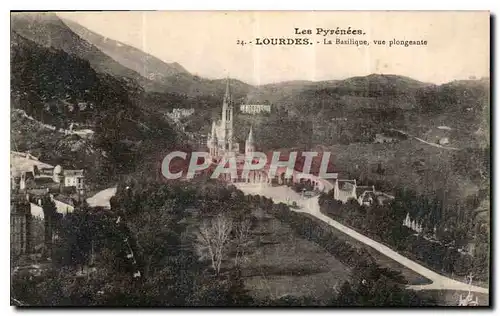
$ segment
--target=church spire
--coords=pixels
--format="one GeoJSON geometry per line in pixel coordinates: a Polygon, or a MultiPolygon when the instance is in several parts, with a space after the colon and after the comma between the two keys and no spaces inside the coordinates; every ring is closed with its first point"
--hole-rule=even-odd
{"type": "Polygon", "coordinates": [[[216,125],[215,121],[212,121],[212,126],[210,136],[210,140],[212,143],[216,143],[217,142],[216,129],[216,125]]]}
{"type": "Polygon", "coordinates": [[[224,99],[224,101],[228,106],[231,102],[230,83],[230,81],[229,76],[227,76],[226,81],[226,89],[224,99]]]}
{"type": "Polygon", "coordinates": [[[251,127],[248,136],[248,137],[245,143],[245,154],[248,155],[255,151],[255,148],[253,140],[253,136],[252,125],[251,127]]]}
{"type": "Polygon", "coordinates": [[[251,127],[248,135],[247,142],[249,144],[253,144],[253,136],[252,125],[251,127]]]}

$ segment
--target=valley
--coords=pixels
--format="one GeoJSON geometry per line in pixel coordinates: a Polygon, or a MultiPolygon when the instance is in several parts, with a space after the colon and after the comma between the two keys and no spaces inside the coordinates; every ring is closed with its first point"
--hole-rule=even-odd
{"type": "Polygon", "coordinates": [[[466,274],[465,269],[477,271],[483,286],[470,287],[480,295],[481,305],[489,304],[486,297],[491,213],[490,78],[459,80],[441,84],[422,82],[405,76],[378,73],[325,81],[287,81],[255,86],[233,78],[210,79],[197,76],[176,62],[166,62],[136,47],[106,37],[54,13],[12,13],[11,18],[11,151],[23,153],[52,168],[44,173],[33,168],[11,178],[11,223],[19,234],[28,230],[31,208],[42,209],[45,236],[33,254],[21,253],[15,256],[17,266],[50,262],[49,267],[33,278],[16,274],[14,300],[36,305],[217,306],[427,306],[456,304],[455,294],[468,292],[467,284],[456,280],[466,274]],[[201,176],[191,181],[165,180],[161,173],[163,157],[171,151],[194,152],[211,152],[212,163],[225,151],[240,156],[243,152],[300,151],[331,152],[331,168],[339,175],[327,188],[267,179],[265,188],[245,183],[231,184],[201,176]],[[433,230],[450,261],[436,269],[433,255],[440,255],[441,247],[430,245],[427,253],[411,249],[433,230]],[[84,188],[72,195],[71,212],[62,213],[54,205],[61,198],[69,180],[85,179],[84,188]],[[50,187],[25,187],[28,173],[37,181],[43,174],[50,187]],[[364,202],[365,192],[387,196],[386,202],[364,202]],[[407,214],[413,218],[413,228],[400,224],[407,214]],[[402,237],[398,248],[389,244],[399,233],[402,237]],[[355,183],[351,189],[338,188],[339,182],[355,183]],[[338,199],[339,189],[349,193],[350,198],[338,199]],[[85,176],[73,176],[80,169],[85,176]]]}

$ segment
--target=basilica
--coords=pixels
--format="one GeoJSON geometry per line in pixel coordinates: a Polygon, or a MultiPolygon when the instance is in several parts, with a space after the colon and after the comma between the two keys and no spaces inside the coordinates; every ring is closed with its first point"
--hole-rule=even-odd
{"type": "MultiPolygon", "coordinates": [[[[240,151],[239,144],[234,138],[234,101],[232,98],[230,91],[229,79],[227,79],[226,87],[226,91],[223,99],[221,120],[213,121],[211,131],[208,135],[207,140],[207,145],[209,153],[213,160],[220,160],[221,157],[228,156],[237,157],[240,151]]],[[[256,150],[255,149],[252,132],[252,128],[251,127],[245,143],[245,156],[256,150]]]]}

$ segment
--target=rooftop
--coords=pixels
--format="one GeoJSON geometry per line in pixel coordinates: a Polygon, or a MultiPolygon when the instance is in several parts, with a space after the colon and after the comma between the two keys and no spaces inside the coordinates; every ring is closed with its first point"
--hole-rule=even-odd
{"type": "Polygon", "coordinates": [[[65,176],[83,176],[84,170],[82,169],[78,170],[63,170],[64,177],[65,176]]]}
{"type": "Polygon", "coordinates": [[[56,200],[64,203],[70,205],[74,206],[74,200],[71,196],[62,194],[58,194],[53,196],[54,200],[56,200]]]}
{"type": "Polygon", "coordinates": [[[12,176],[19,177],[22,172],[32,172],[35,165],[39,169],[48,169],[55,168],[51,165],[40,161],[37,158],[27,153],[11,152],[10,167],[12,176]]]}
{"type": "Polygon", "coordinates": [[[353,190],[355,186],[355,182],[346,181],[340,182],[339,180],[339,189],[345,191],[349,191],[353,190]]]}
{"type": "Polygon", "coordinates": [[[374,190],[373,186],[357,186],[356,189],[356,194],[357,196],[361,196],[363,193],[368,192],[374,192],[374,190]]]}

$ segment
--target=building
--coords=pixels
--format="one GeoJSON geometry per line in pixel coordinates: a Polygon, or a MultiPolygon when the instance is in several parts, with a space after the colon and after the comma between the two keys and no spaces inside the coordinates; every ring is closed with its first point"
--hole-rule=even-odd
{"type": "Polygon", "coordinates": [[[10,224],[11,242],[11,252],[13,256],[18,256],[30,253],[31,249],[31,244],[32,218],[30,210],[30,206],[28,202],[17,196],[14,196],[11,200],[10,224]]]}
{"type": "Polygon", "coordinates": [[[252,127],[251,127],[247,138],[245,144],[245,154],[246,156],[251,155],[254,151],[255,153],[255,146],[253,138],[253,134],[252,127]]]}
{"type": "Polygon", "coordinates": [[[45,256],[50,257],[54,235],[54,221],[62,214],[56,209],[55,202],[52,198],[46,195],[20,194],[15,194],[11,200],[11,253],[16,256],[29,255],[43,248],[42,252],[45,256]]]}
{"type": "MultiPolygon", "coordinates": [[[[235,158],[236,164],[236,173],[231,174],[227,173],[222,173],[219,177],[220,180],[232,182],[239,182],[254,183],[264,185],[278,184],[307,183],[311,185],[314,190],[324,191],[333,189],[333,183],[321,178],[317,175],[319,171],[319,161],[313,160],[309,174],[303,174],[300,165],[300,159],[297,159],[292,173],[288,179],[286,175],[287,168],[282,166],[271,166],[272,153],[268,154],[266,165],[259,170],[251,170],[247,175],[243,176],[243,168],[247,159],[252,153],[256,151],[257,146],[253,132],[253,127],[250,127],[244,146],[244,150],[240,154],[240,147],[233,135],[235,135],[234,126],[237,125],[234,118],[234,103],[230,91],[229,79],[226,85],[226,89],[222,105],[222,114],[221,119],[212,122],[211,132],[208,134],[206,143],[212,162],[218,162],[225,158],[235,158]],[[271,177],[271,168],[274,174],[271,177]],[[317,169],[316,172],[312,169],[317,169]]],[[[270,106],[257,106],[253,111],[245,105],[239,109],[257,112],[262,111],[270,111],[270,106]]],[[[211,172],[210,168],[205,172],[211,172]]],[[[301,157],[300,153],[297,157],[301,157]]]]}
{"type": "Polygon", "coordinates": [[[412,230],[419,234],[423,232],[423,226],[421,221],[420,224],[417,220],[413,219],[412,220],[408,212],[406,216],[406,217],[403,221],[403,226],[407,227],[412,230]]]}
{"type": "Polygon", "coordinates": [[[375,188],[374,186],[356,186],[356,192],[357,200],[360,205],[370,206],[377,202],[377,198],[375,188]]]}
{"type": "Polygon", "coordinates": [[[450,142],[448,137],[442,137],[444,138],[439,139],[439,142],[438,140],[439,145],[448,145],[450,142]]]}
{"type": "Polygon", "coordinates": [[[85,170],[82,169],[78,170],[63,170],[64,183],[65,187],[75,187],[77,191],[83,190],[84,188],[84,171],[85,170]]]}
{"type": "Polygon", "coordinates": [[[399,141],[400,140],[394,137],[390,137],[379,133],[375,135],[375,138],[374,143],[391,143],[399,141]]]}
{"type": "Polygon", "coordinates": [[[394,196],[376,190],[374,186],[361,186],[357,185],[356,180],[336,179],[334,186],[334,199],[346,203],[350,200],[355,200],[361,205],[367,206],[378,205],[383,205],[393,200],[394,196]]]}
{"type": "Polygon", "coordinates": [[[175,120],[178,120],[184,117],[187,117],[193,115],[195,112],[196,111],[192,108],[187,109],[185,108],[176,108],[172,110],[172,112],[166,115],[175,120]]]}
{"type": "Polygon", "coordinates": [[[356,180],[346,180],[338,179],[335,181],[334,190],[334,199],[337,200],[344,202],[342,203],[347,203],[348,200],[352,199],[357,200],[356,189],[356,180]]]}
{"type": "Polygon", "coordinates": [[[52,243],[54,236],[53,229],[55,221],[65,215],[74,211],[76,202],[83,200],[84,188],[84,170],[65,170],[60,166],[55,167],[41,162],[30,154],[11,152],[11,248],[12,255],[17,257],[25,255],[37,254],[50,258],[52,250],[52,243]]]}
{"type": "Polygon", "coordinates": [[[83,195],[85,190],[85,178],[83,169],[71,169],[65,170],[58,164],[53,171],[53,175],[52,180],[56,183],[60,184],[60,186],[67,188],[74,188],[77,193],[83,195]]]}
{"type": "Polygon", "coordinates": [[[240,151],[238,143],[234,141],[233,137],[234,133],[234,103],[231,96],[230,90],[229,79],[227,79],[226,90],[223,100],[222,109],[222,117],[217,122],[213,121],[211,131],[207,138],[207,147],[211,156],[216,159],[225,156],[233,156],[240,151]]]}
{"type": "Polygon", "coordinates": [[[271,111],[271,105],[259,104],[243,104],[241,105],[240,106],[240,113],[251,114],[270,113],[271,111]]]}

